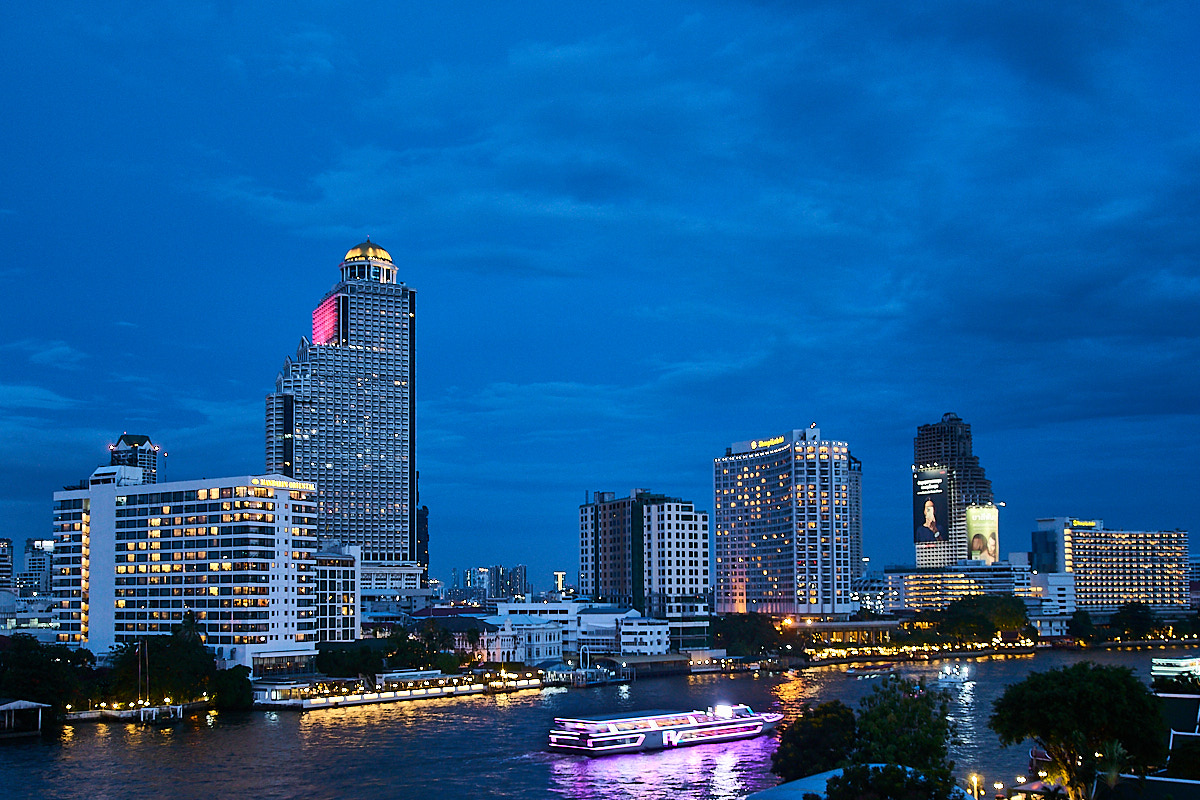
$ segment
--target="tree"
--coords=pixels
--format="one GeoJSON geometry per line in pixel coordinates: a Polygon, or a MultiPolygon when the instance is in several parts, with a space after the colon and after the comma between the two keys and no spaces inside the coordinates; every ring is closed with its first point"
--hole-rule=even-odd
{"type": "Polygon", "coordinates": [[[948,760],[948,747],[955,730],[949,719],[949,696],[945,692],[927,689],[907,679],[889,676],[868,696],[862,700],[858,720],[859,746],[854,758],[857,763],[882,763],[909,766],[930,776],[949,778],[954,764],[948,760]]]}
{"type": "Polygon", "coordinates": [[[1067,629],[1069,634],[1078,641],[1090,642],[1095,640],[1096,636],[1096,629],[1088,611],[1081,609],[1077,609],[1072,615],[1068,622],[1067,629]]]}
{"type": "Polygon", "coordinates": [[[939,786],[951,783],[952,763],[948,761],[948,747],[954,728],[947,718],[949,698],[944,692],[930,690],[906,679],[890,676],[874,687],[872,694],[861,700],[856,719],[849,719],[849,709],[837,701],[824,704],[805,713],[782,731],[780,746],[773,758],[772,771],[788,780],[841,766],[881,763],[910,767],[939,786]]]}
{"type": "Polygon", "coordinates": [[[1069,667],[1034,673],[1023,681],[1009,686],[995,703],[989,724],[1005,747],[1031,738],[1050,758],[1049,779],[1065,785],[1071,800],[1089,799],[1097,777],[1117,755],[1135,771],[1143,774],[1166,758],[1166,729],[1158,700],[1130,669],[1082,662],[1069,667]]]}
{"type": "Polygon", "coordinates": [[[217,671],[210,682],[211,691],[216,708],[220,710],[232,711],[249,710],[253,707],[253,690],[250,678],[250,669],[240,665],[229,669],[217,671]]]}
{"type": "Polygon", "coordinates": [[[1125,638],[1139,640],[1144,639],[1158,627],[1158,620],[1152,609],[1144,603],[1131,602],[1121,605],[1109,620],[1109,627],[1113,632],[1122,634],[1125,638]]]}
{"type": "Polygon", "coordinates": [[[772,758],[772,771],[786,781],[834,769],[847,760],[855,745],[856,725],[854,711],[838,699],[814,707],[804,706],[799,717],[782,730],[778,747],[772,758]]]}
{"type": "Polygon", "coordinates": [[[74,650],[63,645],[39,643],[35,638],[26,634],[17,634],[7,640],[7,645],[0,654],[0,696],[49,704],[55,714],[62,714],[68,705],[81,705],[86,699],[95,659],[87,649],[74,650]]]}
{"type": "Polygon", "coordinates": [[[779,650],[780,636],[767,615],[757,614],[728,614],[712,619],[712,628],[715,646],[726,650],[730,655],[755,658],[767,652],[779,650]]]}
{"type": "Polygon", "coordinates": [[[952,603],[938,616],[941,632],[958,640],[989,640],[998,632],[1023,630],[1029,625],[1024,602],[1015,596],[969,595],[952,603]]]}
{"type": "Polygon", "coordinates": [[[945,800],[950,799],[954,781],[948,776],[932,776],[900,766],[891,764],[880,767],[871,767],[867,765],[857,765],[848,767],[838,776],[831,777],[827,783],[826,800],[945,800]]]}

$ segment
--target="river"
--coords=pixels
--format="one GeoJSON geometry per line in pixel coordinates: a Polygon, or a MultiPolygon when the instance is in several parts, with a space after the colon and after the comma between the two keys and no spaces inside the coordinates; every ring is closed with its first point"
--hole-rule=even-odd
{"type": "MultiPolygon", "coordinates": [[[[802,670],[794,675],[718,675],[647,679],[627,685],[579,689],[550,688],[497,695],[450,698],[307,712],[208,713],[171,728],[156,729],[120,724],[68,725],[57,740],[13,742],[0,745],[0,797],[123,800],[130,797],[218,798],[241,794],[257,798],[361,799],[430,798],[532,798],[674,800],[731,800],[778,783],[768,769],[777,740],[772,736],[721,745],[705,745],[655,753],[597,758],[547,752],[546,737],[553,718],[653,709],[699,709],[722,702],[744,702],[756,709],[779,708],[790,720],[804,704],[839,699],[854,706],[876,682],[847,676],[843,665],[802,670]]],[[[1145,681],[1153,655],[1183,655],[1183,649],[1129,651],[1043,652],[1033,656],[992,657],[968,661],[972,682],[953,691],[952,715],[959,737],[951,752],[958,774],[981,772],[989,786],[995,779],[1009,783],[1026,769],[1027,747],[1001,749],[986,723],[993,703],[1006,687],[1031,673],[1086,660],[1129,667],[1145,681]]],[[[901,675],[933,677],[946,661],[901,666],[901,675]]]]}

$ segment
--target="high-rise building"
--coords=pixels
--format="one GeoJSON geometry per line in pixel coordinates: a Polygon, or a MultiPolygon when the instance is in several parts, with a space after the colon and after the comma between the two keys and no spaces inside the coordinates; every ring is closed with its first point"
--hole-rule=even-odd
{"type": "Polygon", "coordinates": [[[13,582],[21,597],[49,597],[52,589],[53,560],[54,544],[53,539],[27,539],[24,550],[24,569],[15,574],[13,582]]]}
{"type": "Polygon", "coordinates": [[[13,588],[14,568],[13,548],[11,539],[5,538],[0,538],[0,588],[13,588]]]}
{"type": "Polygon", "coordinates": [[[989,506],[994,504],[991,484],[972,449],[971,426],[953,413],[945,413],[939,423],[919,426],[914,441],[913,469],[914,483],[914,540],[916,552],[916,564],[919,568],[949,566],[969,557],[969,545],[967,532],[967,507],[971,505],[989,506]]]}
{"type": "Polygon", "coordinates": [[[760,613],[826,616],[852,613],[851,583],[862,564],[851,562],[855,547],[852,510],[861,507],[861,499],[851,494],[861,491],[861,481],[852,480],[852,459],[847,442],[824,440],[815,424],[809,428],[733,444],[722,457],[714,459],[716,612],[721,613],[760,613]]]}
{"type": "Polygon", "coordinates": [[[1189,536],[1187,531],[1131,531],[1106,529],[1103,520],[1071,517],[1040,518],[1033,536],[1034,554],[1033,570],[1073,574],[1077,608],[1100,614],[1113,612],[1126,603],[1144,603],[1156,611],[1178,612],[1189,607],[1189,536]]]}
{"type": "Polygon", "coordinates": [[[111,466],[121,466],[141,467],[143,476],[143,482],[152,484],[157,482],[157,459],[161,448],[152,442],[148,436],[123,433],[115,444],[109,445],[111,466]]]}
{"type": "Polygon", "coordinates": [[[866,571],[866,563],[863,556],[862,505],[862,461],[851,455],[849,459],[848,483],[849,487],[849,504],[847,508],[849,516],[849,531],[850,561],[852,580],[863,577],[866,571]]]}
{"type": "Polygon", "coordinates": [[[613,492],[595,492],[591,502],[580,505],[580,592],[585,596],[637,610],[645,616],[667,620],[671,644],[677,649],[706,647],[710,607],[708,597],[712,584],[709,550],[709,514],[695,509],[692,502],[635,488],[627,498],[616,498],[613,492]]]}
{"type": "Polygon", "coordinates": [[[248,476],[143,484],[141,469],[121,465],[98,468],[83,486],[54,493],[54,595],[58,604],[59,642],[103,653],[113,646],[154,635],[168,635],[190,610],[203,640],[224,662],[246,665],[257,676],[306,671],[315,657],[319,629],[330,627],[317,619],[315,584],[316,518],[315,485],[281,476],[248,476]]]}
{"type": "Polygon", "coordinates": [[[419,597],[428,579],[420,560],[415,454],[415,291],[398,280],[396,265],[387,251],[369,240],[350,249],[340,264],[340,281],[326,293],[312,314],[312,338],[302,338],[294,358],[287,358],[276,380],[276,391],[266,397],[266,470],[317,484],[319,539],[363,548],[359,573],[363,597],[419,597]]]}

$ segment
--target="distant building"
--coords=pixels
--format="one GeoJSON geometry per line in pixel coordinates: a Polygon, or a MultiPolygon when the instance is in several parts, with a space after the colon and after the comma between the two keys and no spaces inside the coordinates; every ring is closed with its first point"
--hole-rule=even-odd
{"type": "Polygon", "coordinates": [[[317,533],[319,538],[361,547],[360,596],[364,602],[407,602],[412,609],[426,604],[428,576],[418,541],[418,511],[415,435],[415,291],[398,280],[398,271],[388,251],[369,240],[350,249],[339,266],[340,280],[321,300],[312,314],[312,338],[302,337],[294,357],[286,358],[276,380],[276,391],[266,397],[266,470],[318,485],[317,533]]]}
{"type": "Polygon", "coordinates": [[[11,539],[5,538],[0,538],[0,589],[14,588],[14,556],[12,543],[11,539]]]}
{"type": "Polygon", "coordinates": [[[53,561],[54,541],[50,539],[28,539],[24,550],[25,568],[14,575],[13,584],[21,597],[31,598],[36,597],[49,598],[51,593],[51,582],[53,571],[53,561]]]}
{"type": "Polygon", "coordinates": [[[148,436],[123,433],[116,443],[109,446],[110,454],[110,466],[123,466],[138,467],[142,469],[143,483],[152,484],[157,482],[157,460],[160,448],[152,442],[148,436]]]}
{"type": "Polygon", "coordinates": [[[499,615],[486,617],[458,616],[433,618],[435,624],[452,634],[455,652],[470,655],[479,661],[496,663],[517,662],[533,665],[562,659],[562,628],[559,623],[543,618],[514,615],[499,615]]]}
{"type": "Polygon", "coordinates": [[[914,540],[917,568],[949,566],[970,557],[967,530],[967,507],[971,505],[993,506],[994,502],[991,484],[973,451],[971,426],[953,413],[946,413],[938,423],[919,426],[914,440],[913,463],[914,489],[914,540]]]}
{"type": "Polygon", "coordinates": [[[119,465],[97,469],[84,487],[54,493],[54,596],[58,603],[59,642],[103,653],[113,646],[154,635],[168,635],[190,610],[203,639],[221,661],[249,666],[255,676],[303,672],[311,668],[317,637],[315,567],[317,505],[315,485],[278,475],[242,476],[151,484],[141,484],[142,468],[119,465]]]}
{"type": "Polygon", "coordinates": [[[861,464],[853,463],[847,442],[823,439],[815,426],[731,445],[724,456],[714,459],[716,612],[828,616],[844,615],[856,610],[851,595],[851,582],[861,571],[861,542],[851,543],[855,536],[861,536],[861,497],[851,497],[861,486],[861,464]]]}

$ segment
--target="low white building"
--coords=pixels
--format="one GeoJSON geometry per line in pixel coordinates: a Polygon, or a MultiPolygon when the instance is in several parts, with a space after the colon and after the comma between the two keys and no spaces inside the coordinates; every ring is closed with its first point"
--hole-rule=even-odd
{"type": "Polygon", "coordinates": [[[432,618],[432,622],[452,634],[455,653],[468,654],[475,660],[489,662],[516,662],[532,664],[562,660],[562,626],[558,622],[544,618],[521,615],[504,615],[480,617],[462,615],[458,616],[432,618]]]}

